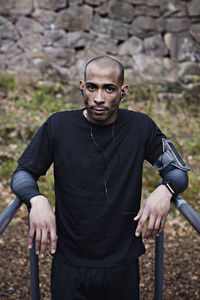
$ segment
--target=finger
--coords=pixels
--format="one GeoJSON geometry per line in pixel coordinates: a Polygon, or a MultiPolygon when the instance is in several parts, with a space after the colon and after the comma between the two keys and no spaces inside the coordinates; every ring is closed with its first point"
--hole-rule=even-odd
{"type": "Polygon", "coordinates": [[[159,234],[161,234],[164,229],[166,220],[165,218],[161,220],[160,225],[159,234]]]}
{"type": "Polygon", "coordinates": [[[32,226],[30,226],[28,237],[28,248],[31,249],[33,245],[33,240],[35,233],[35,228],[32,226]]]}
{"type": "Polygon", "coordinates": [[[40,250],[41,238],[41,231],[38,227],[36,230],[35,245],[35,252],[38,256],[40,254],[40,250]]]}
{"type": "Polygon", "coordinates": [[[42,230],[41,239],[40,250],[40,254],[41,258],[43,258],[45,254],[46,250],[46,247],[48,238],[48,234],[46,229],[44,227],[42,230]]]}
{"type": "Polygon", "coordinates": [[[151,216],[149,219],[149,221],[144,235],[144,239],[149,239],[147,238],[153,237],[154,229],[155,222],[155,218],[151,216]]]}
{"type": "Polygon", "coordinates": [[[139,237],[141,235],[142,231],[142,229],[148,217],[147,215],[143,215],[140,219],[137,226],[135,233],[136,237],[139,237]]]}
{"type": "Polygon", "coordinates": [[[135,218],[134,216],[134,221],[138,221],[141,217],[143,213],[144,207],[142,206],[138,212],[136,216],[135,218]]]}
{"type": "Polygon", "coordinates": [[[51,246],[51,254],[54,254],[56,252],[57,240],[56,228],[52,228],[50,232],[51,246]]]}
{"type": "Polygon", "coordinates": [[[159,236],[160,232],[161,224],[161,218],[157,218],[155,222],[154,229],[152,235],[152,237],[159,236]]]}

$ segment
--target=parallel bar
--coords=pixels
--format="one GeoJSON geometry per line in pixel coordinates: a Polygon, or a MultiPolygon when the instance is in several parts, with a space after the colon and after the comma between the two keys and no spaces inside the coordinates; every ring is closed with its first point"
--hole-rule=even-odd
{"type": "Polygon", "coordinates": [[[173,201],[176,207],[183,215],[189,222],[198,233],[200,234],[200,215],[184,200],[181,196],[177,196],[173,201]]]}
{"type": "Polygon", "coordinates": [[[1,235],[12,219],[16,213],[17,211],[20,207],[22,203],[22,201],[17,197],[15,197],[10,203],[3,211],[0,215],[0,235],[1,235]]]}
{"type": "Polygon", "coordinates": [[[164,254],[163,256],[164,240],[164,232],[163,232],[156,238],[155,243],[155,280],[154,284],[155,286],[154,295],[154,299],[157,300],[162,300],[163,290],[163,260],[164,254]]]}

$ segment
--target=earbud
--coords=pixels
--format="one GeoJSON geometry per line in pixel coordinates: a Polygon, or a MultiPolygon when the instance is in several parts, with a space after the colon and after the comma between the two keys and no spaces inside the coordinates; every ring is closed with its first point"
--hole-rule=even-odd
{"type": "Polygon", "coordinates": [[[126,95],[126,93],[123,89],[121,92],[121,100],[123,100],[123,99],[126,95]]]}
{"type": "Polygon", "coordinates": [[[80,90],[83,97],[84,95],[84,88],[80,88],[80,90]]]}

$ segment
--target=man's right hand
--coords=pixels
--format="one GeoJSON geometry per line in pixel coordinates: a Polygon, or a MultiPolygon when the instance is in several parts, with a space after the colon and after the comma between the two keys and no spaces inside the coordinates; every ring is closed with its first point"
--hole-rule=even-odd
{"type": "Polygon", "coordinates": [[[55,215],[47,198],[41,195],[40,195],[33,197],[30,201],[31,205],[31,209],[29,218],[30,226],[28,241],[28,249],[32,248],[33,240],[35,234],[35,250],[36,254],[43,258],[44,257],[48,240],[48,235],[50,234],[51,249],[51,253],[54,254],[56,250],[57,239],[56,228],[55,215]]]}

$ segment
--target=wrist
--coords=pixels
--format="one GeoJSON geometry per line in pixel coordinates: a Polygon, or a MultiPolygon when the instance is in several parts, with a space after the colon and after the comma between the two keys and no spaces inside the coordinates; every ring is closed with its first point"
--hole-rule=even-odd
{"type": "Polygon", "coordinates": [[[48,200],[44,195],[40,194],[41,195],[37,195],[31,198],[30,201],[31,207],[32,207],[37,204],[43,202],[48,202],[48,200]]]}
{"type": "Polygon", "coordinates": [[[164,193],[166,193],[170,198],[171,199],[175,194],[173,190],[173,188],[172,190],[168,183],[161,183],[160,187],[162,187],[164,193]]]}

